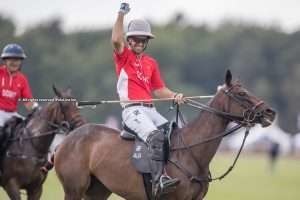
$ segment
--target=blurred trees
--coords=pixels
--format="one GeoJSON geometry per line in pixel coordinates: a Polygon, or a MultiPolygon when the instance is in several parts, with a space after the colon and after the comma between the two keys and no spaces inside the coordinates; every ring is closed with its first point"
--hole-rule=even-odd
{"type": "MultiPolygon", "coordinates": [[[[297,115],[300,110],[300,91],[298,87],[300,82],[300,32],[286,33],[275,27],[262,27],[254,24],[238,23],[226,21],[215,29],[211,29],[205,24],[196,26],[188,24],[183,15],[178,13],[166,26],[154,26],[153,31],[157,37],[149,43],[147,52],[157,59],[161,67],[163,76],[169,87],[178,91],[182,91],[187,95],[205,95],[215,93],[217,86],[223,83],[225,69],[231,69],[235,77],[240,79],[248,89],[268,102],[278,111],[280,125],[287,131],[295,133],[297,115]]],[[[18,37],[15,32],[16,27],[12,20],[0,16],[0,43],[1,47],[10,42],[17,42],[24,46],[28,57],[24,65],[23,70],[29,77],[36,98],[49,98],[53,96],[50,85],[55,84],[60,87],[71,86],[76,97],[80,100],[117,99],[115,83],[116,79],[112,57],[112,49],[110,43],[111,30],[105,30],[91,31],[87,30],[68,33],[63,32],[60,19],[53,19],[47,22],[28,29],[18,37]]],[[[84,114],[92,121],[103,122],[105,117],[109,114],[120,116],[120,107],[116,105],[105,105],[92,112],[85,110],[84,114]]]]}

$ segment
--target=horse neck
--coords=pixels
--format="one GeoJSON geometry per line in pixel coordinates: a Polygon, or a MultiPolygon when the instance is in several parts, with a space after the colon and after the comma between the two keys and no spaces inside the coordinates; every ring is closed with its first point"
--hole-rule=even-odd
{"type": "MultiPolygon", "coordinates": [[[[206,111],[202,111],[197,118],[182,129],[183,133],[183,137],[186,145],[191,145],[219,135],[224,132],[229,122],[229,120],[210,112],[206,111]]],[[[222,139],[221,137],[210,142],[197,145],[197,146],[192,147],[192,152],[195,156],[197,160],[198,165],[201,165],[202,168],[206,168],[209,164],[215,154],[220,143],[222,139]]],[[[212,108],[223,111],[226,106],[226,102],[223,95],[219,93],[218,92],[208,105],[212,108]]]]}
{"type": "Polygon", "coordinates": [[[85,124],[86,124],[86,119],[85,119],[81,116],[79,112],[77,113],[72,117],[72,121],[69,123],[71,123],[73,127],[71,128],[75,129],[85,124]]]}
{"type": "Polygon", "coordinates": [[[49,111],[47,107],[45,107],[30,120],[27,125],[26,128],[28,132],[29,137],[31,136],[35,137],[32,141],[33,148],[40,154],[44,154],[48,153],[49,148],[54,138],[55,134],[51,134],[43,136],[41,135],[54,131],[55,127],[54,127],[49,124],[54,124],[55,120],[55,113],[49,111]]]}

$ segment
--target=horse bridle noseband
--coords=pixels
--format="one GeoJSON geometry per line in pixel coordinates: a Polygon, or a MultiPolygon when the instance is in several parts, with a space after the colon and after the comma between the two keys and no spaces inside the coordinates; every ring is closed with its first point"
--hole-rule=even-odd
{"type": "MultiPolygon", "coordinates": [[[[231,86],[231,87],[225,90],[223,89],[221,89],[226,95],[232,99],[242,107],[246,109],[243,112],[243,120],[240,122],[245,123],[252,124],[257,123],[259,119],[262,115],[262,112],[257,110],[260,106],[264,104],[264,101],[259,101],[253,106],[252,107],[245,104],[241,99],[234,95],[231,91],[232,90],[234,86],[231,86]]],[[[237,122],[239,122],[238,120],[237,122]]]]}
{"type": "MultiPolygon", "coordinates": [[[[186,145],[183,138],[182,134],[179,133],[180,140],[183,145],[182,147],[175,147],[171,148],[171,151],[184,150],[188,150],[196,164],[200,169],[203,169],[198,162],[191,148],[202,144],[211,142],[217,139],[219,139],[231,134],[243,127],[246,127],[245,135],[242,142],[241,146],[232,164],[227,170],[227,171],[220,176],[212,179],[210,172],[207,177],[194,176],[178,162],[169,159],[168,161],[178,168],[180,170],[188,177],[190,181],[199,183],[206,182],[210,182],[216,180],[220,180],[230,173],[234,167],[240,155],[245,143],[247,137],[251,128],[254,124],[258,122],[262,116],[262,112],[256,110],[265,103],[262,101],[257,102],[254,106],[248,106],[231,92],[234,86],[229,87],[231,88],[225,89],[221,89],[224,93],[226,95],[232,99],[238,104],[245,109],[242,116],[236,115],[226,112],[214,109],[204,104],[198,102],[194,100],[188,99],[185,103],[188,105],[196,108],[202,110],[218,115],[231,121],[236,121],[237,125],[219,135],[195,143],[190,145],[186,145]]],[[[183,123],[185,123],[183,119],[182,115],[179,110],[179,106],[177,104],[177,115],[176,119],[178,119],[178,115],[183,123]]]]}

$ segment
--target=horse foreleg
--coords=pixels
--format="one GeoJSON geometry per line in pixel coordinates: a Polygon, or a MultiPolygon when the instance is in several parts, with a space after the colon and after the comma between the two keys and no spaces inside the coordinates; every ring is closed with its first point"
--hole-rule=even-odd
{"type": "Polygon", "coordinates": [[[40,200],[42,193],[42,185],[41,185],[37,187],[29,190],[27,190],[27,199],[30,200],[40,200]]]}
{"type": "Polygon", "coordinates": [[[4,190],[6,191],[8,196],[9,196],[10,200],[21,200],[20,193],[20,188],[18,184],[17,184],[15,179],[10,179],[7,183],[7,184],[3,186],[4,190]]]}

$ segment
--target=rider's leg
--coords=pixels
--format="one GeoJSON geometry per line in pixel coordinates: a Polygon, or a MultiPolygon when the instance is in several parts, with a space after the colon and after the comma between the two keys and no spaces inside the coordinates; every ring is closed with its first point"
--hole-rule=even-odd
{"type": "Polygon", "coordinates": [[[155,185],[160,185],[161,189],[165,187],[178,185],[179,181],[178,179],[171,179],[168,175],[161,176],[164,170],[164,151],[163,153],[164,136],[162,132],[157,129],[156,125],[160,125],[165,123],[168,121],[160,115],[154,108],[150,108],[139,106],[134,107],[130,107],[123,110],[122,117],[124,122],[131,130],[135,131],[142,140],[148,145],[149,151],[151,155],[151,162],[152,174],[153,180],[155,185]]]}
{"type": "Polygon", "coordinates": [[[164,169],[165,158],[164,157],[164,136],[163,132],[158,130],[153,132],[148,136],[147,141],[148,146],[151,157],[151,165],[153,174],[152,175],[154,182],[154,183],[159,184],[160,189],[164,192],[164,190],[170,187],[173,187],[179,184],[180,180],[176,178],[172,178],[168,176],[164,169]]]}
{"type": "MultiPolygon", "coordinates": [[[[151,108],[147,108],[147,111],[148,115],[151,119],[155,125],[157,127],[163,128],[162,129],[162,134],[163,134],[168,131],[169,131],[170,126],[170,122],[163,116],[157,111],[155,107],[151,108]]],[[[160,178],[160,184],[161,188],[169,187],[167,186],[169,185],[173,186],[178,184],[179,182],[179,180],[175,178],[176,179],[173,179],[169,176],[168,175],[165,169],[163,169],[162,175],[160,178]]]]}
{"type": "Polygon", "coordinates": [[[147,138],[151,132],[152,132],[158,129],[157,128],[150,117],[149,116],[145,111],[142,106],[132,106],[134,107],[129,107],[124,109],[122,113],[122,118],[125,125],[136,133],[137,133],[139,138],[145,142],[146,142],[147,138]]]}
{"type": "MultiPolygon", "coordinates": [[[[12,117],[13,116],[12,113],[3,111],[4,110],[0,110],[0,128],[1,126],[0,131],[0,151],[1,155],[0,156],[2,155],[2,153],[6,150],[3,148],[3,144],[6,138],[5,131],[4,133],[3,127],[6,121],[12,117]]],[[[2,174],[2,166],[0,166],[0,178],[2,174]]],[[[2,160],[2,158],[1,156],[0,158],[0,164],[2,160]]]]}

